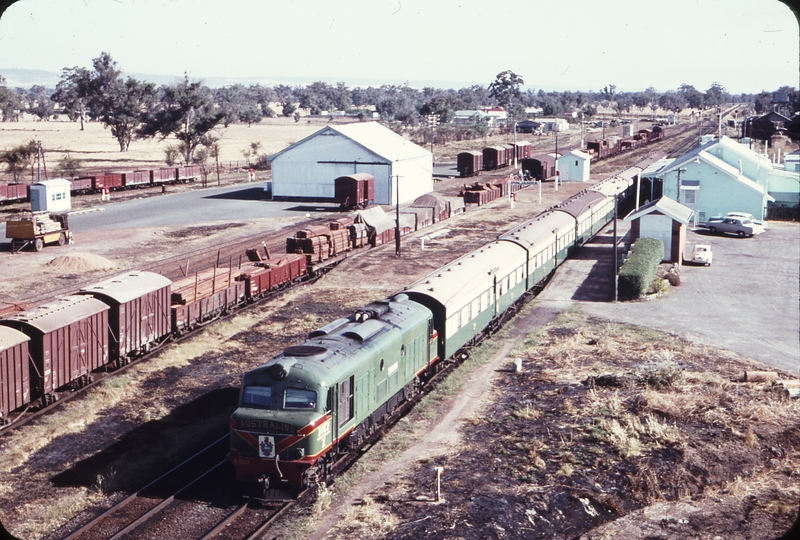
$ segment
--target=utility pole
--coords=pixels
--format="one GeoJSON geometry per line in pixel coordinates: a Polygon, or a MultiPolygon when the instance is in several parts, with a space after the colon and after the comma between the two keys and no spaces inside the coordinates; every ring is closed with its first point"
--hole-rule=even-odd
{"type": "Polygon", "coordinates": [[[438,126],[439,120],[438,115],[434,114],[430,114],[426,116],[427,120],[427,124],[430,129],[431,147],[431,152],[433,155],[434,133],[434,127],[438,126]]]}
{"type": "Polygon", "coordinates": [[[677,174],[677,185],[676,198],[676,202],[680,202],[680,194],[681,178],[681,174],[682,172],[686,172],[686,168],[681,167],[677,169],[678,176],[677,174]]]}
{"type": "Polygon", "coordinates": [[[396,190],[396,220],[395,235],[396,257],[400,258],[401,254],[400,230],[399,213],[399,182],[400,176],[395,174],[396,190]]]}

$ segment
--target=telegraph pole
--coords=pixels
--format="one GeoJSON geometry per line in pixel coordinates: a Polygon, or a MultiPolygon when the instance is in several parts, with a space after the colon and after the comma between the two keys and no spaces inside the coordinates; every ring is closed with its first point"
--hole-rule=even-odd
{"type": "Polygon", "coordinates": [[[399,182],[400,176],[395,174],[396,190],[396,222],[395,233],[396,257],[400,258],[401,254],[400,230],[399,213],[399,182]]]}
{"type": "Polygon", "coordinates": [[[430,114],[426,116],[427,120],[427,124],[430,129],[430,136],[431,152],[433,155],[434,133],[434,127],[438,126],[439,120],[438,115],[434,114],[430,114]]]}

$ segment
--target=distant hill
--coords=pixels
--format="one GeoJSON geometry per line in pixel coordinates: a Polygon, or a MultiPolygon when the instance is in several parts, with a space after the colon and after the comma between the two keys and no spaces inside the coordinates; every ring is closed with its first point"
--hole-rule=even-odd
{"type": "MultiPolygon", "coordinates": [[[[247,86],[258,84],[269,87],[273,87],[280,84],[292,86],[304,86],[320,80],[331,84],[342,82],[343,78],[307,77],[253,76],[231,78],[194,76],[190,73],[190,80],[202,80],[205,85],[214,88],[241,84],[247,86]]],[[[61,73],[39,70],[17,69],[8,69],[0,67],[0,74],[6,78],[6,87],[11,88],[21,87],[26,89],[37,84],[53,90],[61,78],[61,73]]],[[[380,81],[367,79],[355,79],[353,80],[344,80],[348,87],[378,87],[384,85],[408,85],[415,88],[431,87],[436,88],[462,88],[471,86],[474,82],[395,80],[380,81]]],[[[137,79],[161,85],[174,83],[182,79],[183,75],[161,75],[130,73],[123,72],[123,76],[130,75],[137,79]]]]}

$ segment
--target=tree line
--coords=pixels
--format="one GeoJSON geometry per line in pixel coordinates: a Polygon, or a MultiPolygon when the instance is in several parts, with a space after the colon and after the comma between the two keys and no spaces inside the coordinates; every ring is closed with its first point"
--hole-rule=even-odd
{"type": "MultiPolygon", "coordinates": [[[[750,103],[757,114],[771,110],[772,92],[732,95],[717,81],[703,92],[685,83],[677,89],[659,93],[652,86],[640,92],[621,92],[611,83],[597,92],[522,90],[523,77],[511,71],[503,71],[487,86],[475,85],[462,89],[414,88],[404,85],[383,85],[379,87],[349,88],[343,81],[333,85],[320,81],[304,86],[277,85],[273,87],[234,85],[213,89],[187,77],[175,84],[160,86],[123,75],[120,66],[105,52],[92,61],[92,69],[80,67],[64,68],[55,90],[33,85],[30,89],[9,89],[0,75],[0,114],[4,122],[17,121],[24,112],[46,121],[63,113],[83,128],[86,121],[100,121],[118,142],[120,151],[126,151],[135,139],[174,137],[177,142],[166,149],[166,162],[181,160],[186,163],[203,161],[218,152],[216,128],[234,123],[252,124],[277,114],[270,104],[278,104],[280,114],[299,121],[299,108],[316,115],[326,111],[344,111],[363,120],[372,117],[373,111],[399,130],[424,126],[427,115],[437,115],[442,131],[459,110],[473,110],[486,106],[503,106],[516,121],[526,118],[526,109],[538,107],[545,116],[557,116],[574,111],[587,120],[596,114],[598,106],[609,107],[619,114],[662,109],[678,113],[685,109],[704,109],[732,102],[750,103]]],[[[800,110],[800,92],[787,86],[777,89],[789,98],[791,110],[800,110]]],[[[479,137],[485,134],[485,127],[476,124],[461,135],[479,137]]]]}

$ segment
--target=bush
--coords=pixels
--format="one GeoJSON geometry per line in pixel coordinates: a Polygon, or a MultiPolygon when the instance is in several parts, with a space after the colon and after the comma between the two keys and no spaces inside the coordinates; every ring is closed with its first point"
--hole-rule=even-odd
{"type": "Polygon", "coordinates": [[[670,272],[666,274],[666,278],[668,282],[669,282],[671,286],[678,286],[682,283],[681,282],[680,274],[679,273],[670,271],[670,272]]]}
{"type": "Polygon", "coordinates": [[[664,256],[664,245],[661,240],[649,238],[641,238],[634,243],[630,255],[621,268],[618,278],[618,288],[620,297],[625,299],[636,298],[646,293],[647,290],[656,274],[659,265],[664,256]]]}

